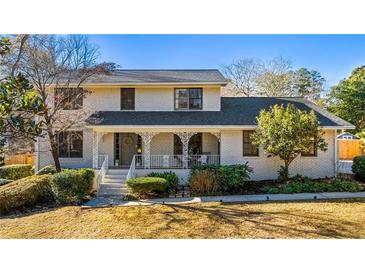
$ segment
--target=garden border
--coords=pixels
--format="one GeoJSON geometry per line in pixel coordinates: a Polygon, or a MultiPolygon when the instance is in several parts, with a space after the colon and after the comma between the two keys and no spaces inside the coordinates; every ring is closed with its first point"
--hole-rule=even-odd
{"type": "Polygon", "coordinates": [[[333,192],[311,193],[280,194],[268,194],[246,195],[209,196],[196,197],[174,198],[165,198],[130,201],[123,201],[122,198],[116,197],[112,198],[96,198],[85,203],[85,204],[80,207],[84,209],[91,208],[95,208],[115,206],[147,206],[159,204],[179,204],[198,203],[213,202],[236,203],[259,202],[282,201],[324,200],[342,199],[365,198],[365,192],[333,192]]]}

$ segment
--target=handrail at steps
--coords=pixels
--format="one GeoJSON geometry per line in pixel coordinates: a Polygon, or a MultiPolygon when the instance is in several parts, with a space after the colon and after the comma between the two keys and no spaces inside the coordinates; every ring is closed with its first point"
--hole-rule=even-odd
{"type": "Polygon", "coordinates": [[[99,155],[99,157],[102,156],[104,157],[101,167],[97,175],[96,180],[96,189],[98,193],[100,186],[100,185],[103,181],[106,174],[108,170],[108,155],[99,155]]]}
{"type": "Polygon", "coordinates": [[[128,173],[126,179],[127,180],[128,180],[135,177],[135,154],[132,159],[130,167],[128,171],[128,173]]]}

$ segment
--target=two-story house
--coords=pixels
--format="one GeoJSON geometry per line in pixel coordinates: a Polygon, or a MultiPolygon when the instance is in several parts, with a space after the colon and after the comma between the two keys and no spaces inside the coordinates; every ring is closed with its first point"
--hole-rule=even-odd
{"type": "MultiPolygon", "coordinates": [[[[126,174],[129,170],[128,176],[141,176],[156,170],[174,170],[185,182],[191,166],[202,164],[229,164],[248,163],[253,169],[252,180],[276,179],[281,162],[277,157],[269,157],[261,148],[251,144],[250,135],[257,126],[257,118],[261,109],[267,109],[276,104],[293,104],[298,108],[306,110],[314,109],[328,144],[328,150],[324,152],[314,150],[297,158],[292,165],[290,172],[294,174],[298,173],[315,178],[335,176],[337,150],[335,138],[337,129],[354,128],[351,124],[323,110],[302,98],[241,97],[237,98],[221,97],[221,90],[228,82],[218,70],[119,70],[109,75],[90,78],[82,85],[93,92],[79,105],[95,110],[87,120],[85,126],[70,130],[68,134],[63,134],[59,149],[62,166],[75,168],[80,167],[92,167],[98,170],[108,168],[110,172],[126,174]]],[[[37,145],[36,169],[53,163],[51,155],[40,141],[37,145]]]]}

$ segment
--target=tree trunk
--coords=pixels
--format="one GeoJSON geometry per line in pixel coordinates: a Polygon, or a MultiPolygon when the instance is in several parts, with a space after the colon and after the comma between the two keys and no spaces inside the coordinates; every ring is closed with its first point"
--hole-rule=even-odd
{"type": "Polygon", "coordinates": [[[289,175],[289,168],[290,162],[289,160],[285,160],[284,162],[285,178],[286,182],[288,180],[290,176],[289,175]]]}
{"type": "Polygon", "coordinates": [[[48,131],[49,140],[51,149],[51,153],[54,161],[56,171],[59,172],[61,172],[61,168],[58,151],[58,145],[56,141],[55,142],[55,137],[52,131],[48,131]]]}

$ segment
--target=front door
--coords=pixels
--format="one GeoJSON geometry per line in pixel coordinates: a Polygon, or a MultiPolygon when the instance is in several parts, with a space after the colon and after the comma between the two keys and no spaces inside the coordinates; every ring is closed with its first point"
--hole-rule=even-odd
{"type": "Polygon", "coordinates": [[[133,155],[137,154],[137,135],[134,133],[115,133],[115,165],[118,166],[125,167],[129,167],[133,158],[133,155]]]}

